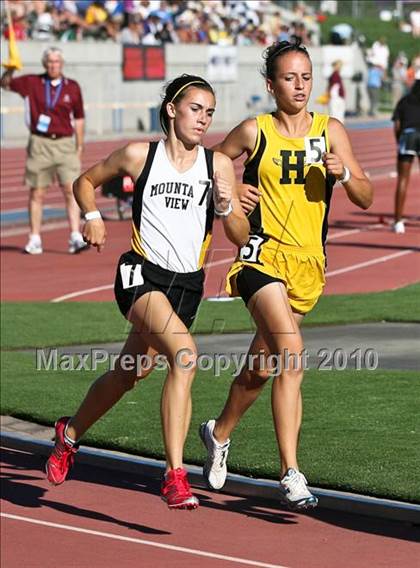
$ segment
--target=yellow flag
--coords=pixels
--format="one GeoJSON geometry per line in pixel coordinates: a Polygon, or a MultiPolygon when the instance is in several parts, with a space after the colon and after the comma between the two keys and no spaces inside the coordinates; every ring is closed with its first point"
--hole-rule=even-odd
{"type": "Polygon", "coordinates": [[[23,66],[18,49],[15,37],[14,30],[11,19],[10,17],[8,22],[9,34],[9,58],[7,62],[2,65],[7,69],[13,68],[18,70],[22,69],[23,66]]]}

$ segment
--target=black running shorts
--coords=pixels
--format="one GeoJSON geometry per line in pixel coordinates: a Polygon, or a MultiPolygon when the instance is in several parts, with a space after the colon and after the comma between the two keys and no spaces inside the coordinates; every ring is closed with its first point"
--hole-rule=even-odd
{"type": "Polygon", "coordinates": [[[238,292],[247,305],[252,295],[266,285],[275,282],[282,282],[281,280],[258,270],[245,266],[238,274],[236,278],[236,283],[238,292]]]}
{"type": "Polygon", "coordinates": [[[415,156],[420,157],[420,130],[413,128],[406,128],[401,134],[399,138],[398,145],[398,161],[412,161],[415,156]]]}
{"type": "Polygon", "coordinates": [[[128,251],[121,256],[118,263],[114,287],[115,297],[122,314],[126,317],[130,309],[138,298],[151,291],[160,291],[167,297],[173,309],[188,328],[193,324],[203,293],[204,271],[201,269],[195,272],[187,273],[178,273],[167,270],[148,261],[133,251],[128,251]]]}

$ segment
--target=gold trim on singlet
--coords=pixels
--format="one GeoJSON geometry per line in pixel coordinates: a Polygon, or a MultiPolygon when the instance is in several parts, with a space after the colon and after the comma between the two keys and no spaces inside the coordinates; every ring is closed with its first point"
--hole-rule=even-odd
{"type": "Polygon", "coordinates": [[[199,259],[198,265],[200,269],[203,265],[205,258],[207,252],[212,238],[212,232],[208,232],[202,244],[199,259]]]}
{"type": "Polygon", "coordinates": [[[141,244],[141,239],[140,234],[135,225],[133,221],[132,223],[132,232],[131,245],[133,250],[142,256],[147,259],[147,256],[141,244]]]}

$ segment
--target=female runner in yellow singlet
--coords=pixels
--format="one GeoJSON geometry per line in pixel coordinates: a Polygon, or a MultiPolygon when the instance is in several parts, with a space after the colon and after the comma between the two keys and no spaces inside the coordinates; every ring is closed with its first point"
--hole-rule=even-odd
{"type": "Polygon", "coordinates": [[[256,323],[257,330],[248,355],[264,353],[266,358],[247,358],[248,362],[232,384],[227,402],[219,418],[202,424],[199,433],[209,453],[204,468],[204,475],[210,488],[220,489],[226,480],[226,463],[231,433],[243,414],[253,403],[272,374],[266,359],[270,355],[278,356],[280,363],[272,381],[272,410],[281,463],[280,476],[280,497],[290,508],[298,510],[317,506],[317,498],[308,490],[306,478],[299,470],[297,455],[299,432],[302,419],[301,383],[303,378],[301,322],[320,297],[325,283],[325,244],[327,233],[327,218],[333,185],[339,180],[350,201],[365,210],[372,204],[372,187],[354,156],[346,130],[338,120],[306,110],[313,80],[311,59],[305,48],[298,43],[280,42],[269,47],[264,53],[266,86],[276,101],[276,111],[246,120],[235,128],[216,149],[234,159],[246,153],[241,200],[242,207],[248,212],[251,228],[249,242],[240,251],[228,274],[227,288],[230,294],[242,296],[256,323]]]}

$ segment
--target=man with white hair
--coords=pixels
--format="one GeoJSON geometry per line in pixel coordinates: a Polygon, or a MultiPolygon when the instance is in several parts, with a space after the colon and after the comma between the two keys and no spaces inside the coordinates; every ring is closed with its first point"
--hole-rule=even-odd
{"type": "Polygon", "coordinates": [[[80,211],[72,193],[72,183],[80,174],[80,160],[83,148],[84,120],[83,101],[79,84],[63,75],[64,60],[62,52],[59,48],[51,47],[44,51],[42,61],[46,73],[38,74],[27,74],[13,79],[14,68],[9,68],[1,77],[1,87],[19,94],[24,98],[30,131],[25,172],[25,182],[30,188],[29,209],[30,231],[29,239],[23,251],[29,254],[39,254],[43,252],[41,237],[42,213],[44,196],[47,189],[57,177],[63,192],[71,231],[68,251],[73,254],[82,251],[86,246],[80,231],[80,211]]]}

